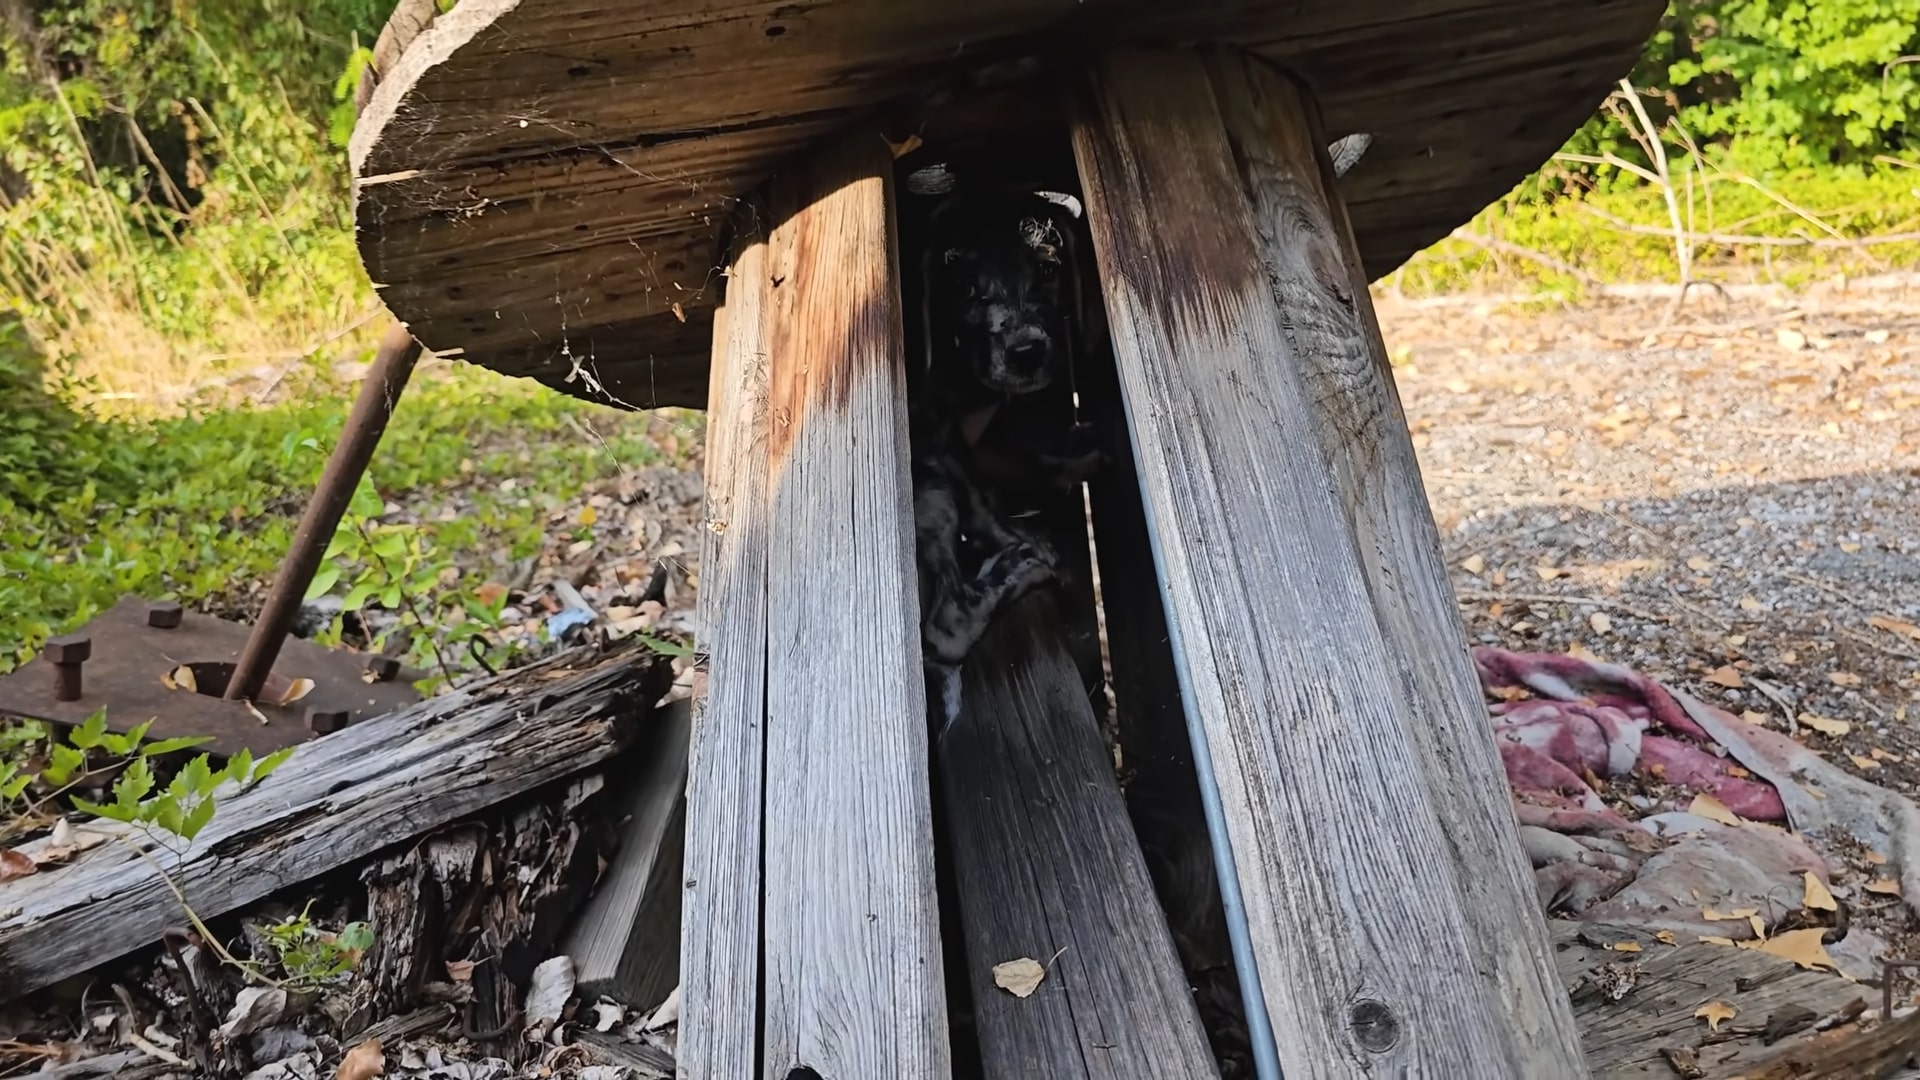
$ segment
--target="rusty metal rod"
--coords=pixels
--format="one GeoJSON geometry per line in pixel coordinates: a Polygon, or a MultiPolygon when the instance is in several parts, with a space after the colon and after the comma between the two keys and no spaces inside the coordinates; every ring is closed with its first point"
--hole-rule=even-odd
{"type": "Polygon", "coordinates": [[[396,320],[387,331],[317,486],[230,679],[224,697],[250,700],[258,696],[298,613],[298,609],[359,482],[366,469],[423,350],[403,323],[396,320]]]}

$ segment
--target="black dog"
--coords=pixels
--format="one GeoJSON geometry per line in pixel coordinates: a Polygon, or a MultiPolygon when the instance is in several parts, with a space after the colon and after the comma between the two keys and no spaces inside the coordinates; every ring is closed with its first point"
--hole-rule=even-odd
{"type": "Polygon", "coordinates": [[[920,349],[912,394],[913,475],[924,655],[943,713],[941,733],[958,714],[959,667],[997,614],[1022,595],[1054,579],[1056,558],[1042,539],[1025,535],[1011,522],[1004,496],[1013,494],[1017,506],[1037,487],[1075,484],[1101,460],[1088,432],[1070,432],[1054,441],[1020,421],[1018,404],[1065,389],[1082,322],[1074,218],[1063,205],[1036,194],[981,193],[952,196],[929,213],[914,265],[920,349]]]}

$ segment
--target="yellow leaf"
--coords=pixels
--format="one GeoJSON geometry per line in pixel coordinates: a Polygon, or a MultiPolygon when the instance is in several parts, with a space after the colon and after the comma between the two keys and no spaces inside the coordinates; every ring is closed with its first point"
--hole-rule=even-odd
{"type": "Polygon", "coordinates": [[[1870,626],[1918,641],[1920,641],[1920,625],[1882,616],[1874,616],[1867,620],[1870,626]]]}
{"type": "Polygon", "coordinates": [[[1737,670],[1730,665],[1723,665],[1704,676],[1705,681],[1730,689],[1738,689],[1745,686],[1744,679],[1737,670]]]}
{"type": "Polygon", "coordinates": [[[1881,766],[1880,762],[1870,757],[1854,754],[1848,754],[1849,759],[1859,768],[1863,771],[1878,770],[1881,766]]]}
{"type": "Polygon", "coordinates": [[[1474,555],[1463,561],[1461,565],[1468,573],[1477,575],[1483,572],[1485,568],[1485,559],[1479,555],[1474,555]]]}
{"type": "Polygon", "coordinates": [[[1748,639],[1746,635],[1729,635],[1725,640],[1727,645],[1737,648],[1744,645],[1748,639]]]}
{"type": "Polygon", "coordinates": [[[1704,557],[1698,556],[1694,556],[1687,559],[1686,564],[1689,568],[1697,572],[1704,572],[1710,570],[1713,565],[1712,561],[1704,557]]]}
{"type": "Polygon", "coordinates": [[[1751,710],[1747,710],[1742,713],[1741,719],[1748,723],[1760,726],[1767,726],[1770,721],[1770,717],[1766,714],[1751,710]]]}
{"type": "Polygon", "coordinates": [[[192,667],[185,665],[181,665],[162,675],[163,685],[170,689],[178,689],[193,692],[197,692],[197,683],[192,667]]]}
{"type": "Polygon", "coordinates": [[[1689,807],[1689,812],[1696,815],[1725,825],[1736,826],[1743,824],[1743,820],[1712,795],[1703,793],[1695,797],[1689,807]]]}
{"type": "Polygon", "coordinates": [[[1678,946],[1677,938],[1674,932],[1670,930],[1662,930],[1655,933],[1656,939],[1665,944],[1678,946]]]}
{"type": "Polygon", "coordinates": [[[1610,945],[1607,947],[1613,951],[1628,953],[1637,953],[1642,951],[1642,946],[1635,942],[1631,941],[1621,941],[1610,945]]]}
{"type": "Polygon", "coordinates": [[[897,159],[911,152],[923,144],[921,136],[916,133],[909,133],[906,138],[897,143],[887,140],[893,157],[897,159]]]}
{"type": "Polygon", "coordinates": [[[1743,908],[1724,913],[1711,908],[1705,908],[1702,913],[1704,919],[1708,921],[1728,921],[1745,920],[1757,914],[1757,908],[1743,908]]]}
{"type": "Polygon", "coordinates": [[[285,706],[301,699],[309,694],[316,686],[313,680],[302,677],[293,679],[290,684],[285,694],[282,695],[277,704],[285,706]]]}
{"type": "Polygon", "coordinates": [[[1824,717],[1809,713],[1801,713],[1798,718],[1799,722],[1827,735],[1834,737],[1845,736],[1850,730],[1850,723],[1836,719],[1824,717]]]}
{"type": "Polygon", "coordinates": [[[1902,756],[1885,750],[1878,747],[1870,748],[1870,756],[1877,761],[1889,761],[1898,763],[1903,760],[1902,756]]]}
{"type": "Polygon", "coordinates": [[[1542,581],[1551,581],[1564,575],[1565,571],[1549,565],[1538,565],[1533,568],[1542,581]]]}
{"type": "Polygon", "coordinates": [[[1693,1015],[1697,1018],[1707,1019],[1711,1031],[1718,1031],[1719,1024],[1725,1021],[1733,1019],[1737,1014],[1737,1010],[1727,1003],[1716,1001],[1701,1006],[1693,1015]]]}
{"type": "Polygon", "coordinates": [[[1862,682],[1861,676],[1847,672],[1834,672],[1829,675],[1830,680],[1836,685],[1846,688],[1859,687],[1862,682]]]}
{"type": "Polygon", "coordinates": [[[1805,871],[1804,876],[1804,892],[1803,907],[1810,910],[1837,911],[1837,903],[1827,887],[1813,871],[1805,871]]]}
{"type": "Polygon", "coordinates": [[[1590,616],[1589,624],[1596,633],[1604,634],[1610,632],[1612,627],[1610,619],[1604,612],[1595,612],[1590,616]]]}
{"type": "Polygon", "coordinates": [[[1748,915],[1748,919],[1755,940],[1764,940],[1766,937],[1765,924],[1762,918],[1757,914],[1748,915]]]}
{"type": "Polygon", "coordinates": [[[1762,603],[1755,598],[1750,596],[1743,596],[1738,603],[1742,610],[1751,612],[1761,610],[1763,607],[1762,603]]]}
{"type": "Polygon", "coordinates": [[[1803,968],[1811,969],[1822,967],[1837,971],[1837,967],[1827,953],[1821,939],[1826,930],[1820,926],[1786,932],[1765,941],[1741,943],[1741,947],[1751,948],[1786,959],[1803,968]]]}
{"type": "Polygon", "coordinates": [[[1046,970],[1038,961],[1031,958],[1024,957],[995,965],[992,969],[995,985],[1020,998],[1026,998],[1036,990],[1046,975],[1046,970]]]}
{"type": "Polygon", "coordinates": [[[1896,880],[1891,878],[1883,878],[1864,885],[1865,891],[1877,894],[1898,896],[1902,894],[1901,884],[1896,880]]]}

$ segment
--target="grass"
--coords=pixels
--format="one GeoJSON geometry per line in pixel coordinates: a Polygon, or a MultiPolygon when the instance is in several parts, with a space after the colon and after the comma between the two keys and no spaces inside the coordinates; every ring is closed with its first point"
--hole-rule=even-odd
{"type": "MultiPolygon", "coordinates": [[[[168,416],[104,418],[70,410],[54,399],[42,399],[12,419],[34,423],[32,467],[0,477],[0,671],[24,661],[51,635],[73,628],[129,592],[241,617],[248,616],[281,557],[350,404],[351,388],[310,377],[276,406],[187,409],[168,416]]],[[[401,526],[447,573],[435,573],[437,595],[411,598],[431,611],[445,612],[512,561],[539,551],[551,513],[590,483],[636,466],[683,461],[698,437],[698,414],[621,414],[463,364],[423,364],[402,400],[369,473],[379,500],[409,508],[401,526]],[[502,492],[502,480],[541,477],[542,483],[502,492]]]]}

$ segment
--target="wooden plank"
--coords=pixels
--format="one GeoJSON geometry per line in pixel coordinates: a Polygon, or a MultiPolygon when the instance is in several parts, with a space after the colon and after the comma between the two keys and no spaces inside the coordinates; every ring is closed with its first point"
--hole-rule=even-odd
{"type": "Polygon", "coordinates": [[[577,992],[584,998],[607,994],[632,1009],[652,1010],[678,985],[678,945],[684,860],[684,815],[691,708],[678,703],[661,710],[660,720],[645,742],[609,771],[620,803],[620,845],[586,906],[569,929],[564,951],[574,959],[577,992]]]}
{"type": "Polygon", "coordinates": [[[1405,502],[1420,483],[1408,460],[1380,450],[1391,415],[1370,317],[1333,217],[1323,155],[1297,90],[1263,65],[1187,52],[1112,53],[1090,79],[1074,134],[1176,655],[1205,736],[1278,1055],[1290,1079],[1404,1072],[1446,1076],[1585,1077],[1571,1015],[1553,970],[1479,694],[1455,693],[1472,679],[1459,626],[1428,620],[1429,594],[1447,592],[1436,549],[1421,558],[1423,504],[1405,502]]]}
{"type": "MultiPolygon", "coordinates": [[[[1770,1045],[1762,1037],[1769,1022],[1784,1009],[1804,1009],[1819,1017],[1835,1017],[1855,1002],[1878,1001],[1877,992],[1829,972],[1803,969],[1789,961],[1757,950],[1694,942],[1670,945],[1637,928],[1555,920],[1551,930],[1561,982],[1568,986],[1588,1065],[1599,1080],[1670,1080],[1676,1075],[1667,1058],[1670,1050],[1694,1051],[1705,1076],[1723,1080],[1744,1075],[1754,1080],[1774,1059],[1805,1059],[1830,1037],[1811,1038],[1806,1034],[1770,1045]],[[1696,1013],[1709,1002],[1727,1004],[1737,1014],[1716,1034],[1696,1013]],[[1641,947],[1637,954],[1603,948],[1616,941],[1631,941],[1641,947]]],[[[1843,1071],[1821,1075],[1860,1076],[1868,1073],[1843,1071]]]]}
{"type": "Polygon", "coordinates": [[[767,455],[771,423],[764,315],[772,293],[765,238],[747,231],[733,261],[725,305],[716,312],[705,469],[706,519],[698,609],[705,692],[696,694],[685,818],[685,871],[681,939],[682,1022],[677,1050],[682,1080],[736,1080],[757,1075],[760,998],[761,852],[765,740],[768,552],[769,546],[767,455]]]}
{"type": "Polygon", "coordinates": [[[962,713],[941,744],[939,764],[984,1074],[991,1077],[1103,1078],[1150,1080],[1219,1076],[1115,779],[1108,751],[1074,662],[1063,644],[1061,615],[1051,594],[1035,593],[1020,601],[991,627],[964,666],[962,713]],[[993,965],[1026,957],[1049,969],[1037,992],[1023,1000],[995,986],[993,965]]]}
{"type": "Polygon", "coordinates": [[[768,453],[772,548],[769,556],[765,858],[765,1076],[778,1080],[806,1067],[825,1078],[896,1076],[943,1078],[951,1072],[932,853],[925,691],[921,671],[898,264],[894,241],[892,155],[879,135],[867,131],[829,144],[774,182],[769,266],[770,302],[765,311],[772,433],[768,453]]]}
{"type": "Polygon", "coordinates": [[[222,799],[212,822],[190,843],[103,821],[82,828],[114,838],[67,865],[0,884],[0,966],[0,986],[23,994],[154,943],[182,918],[175,888],[205,921],[565,776],[591,768],[621,750],[645,724],[665,686],[638,648],[622,648],[608,654],[575,651],[302,744],[282,767],[251,789],[222,799]]]}

